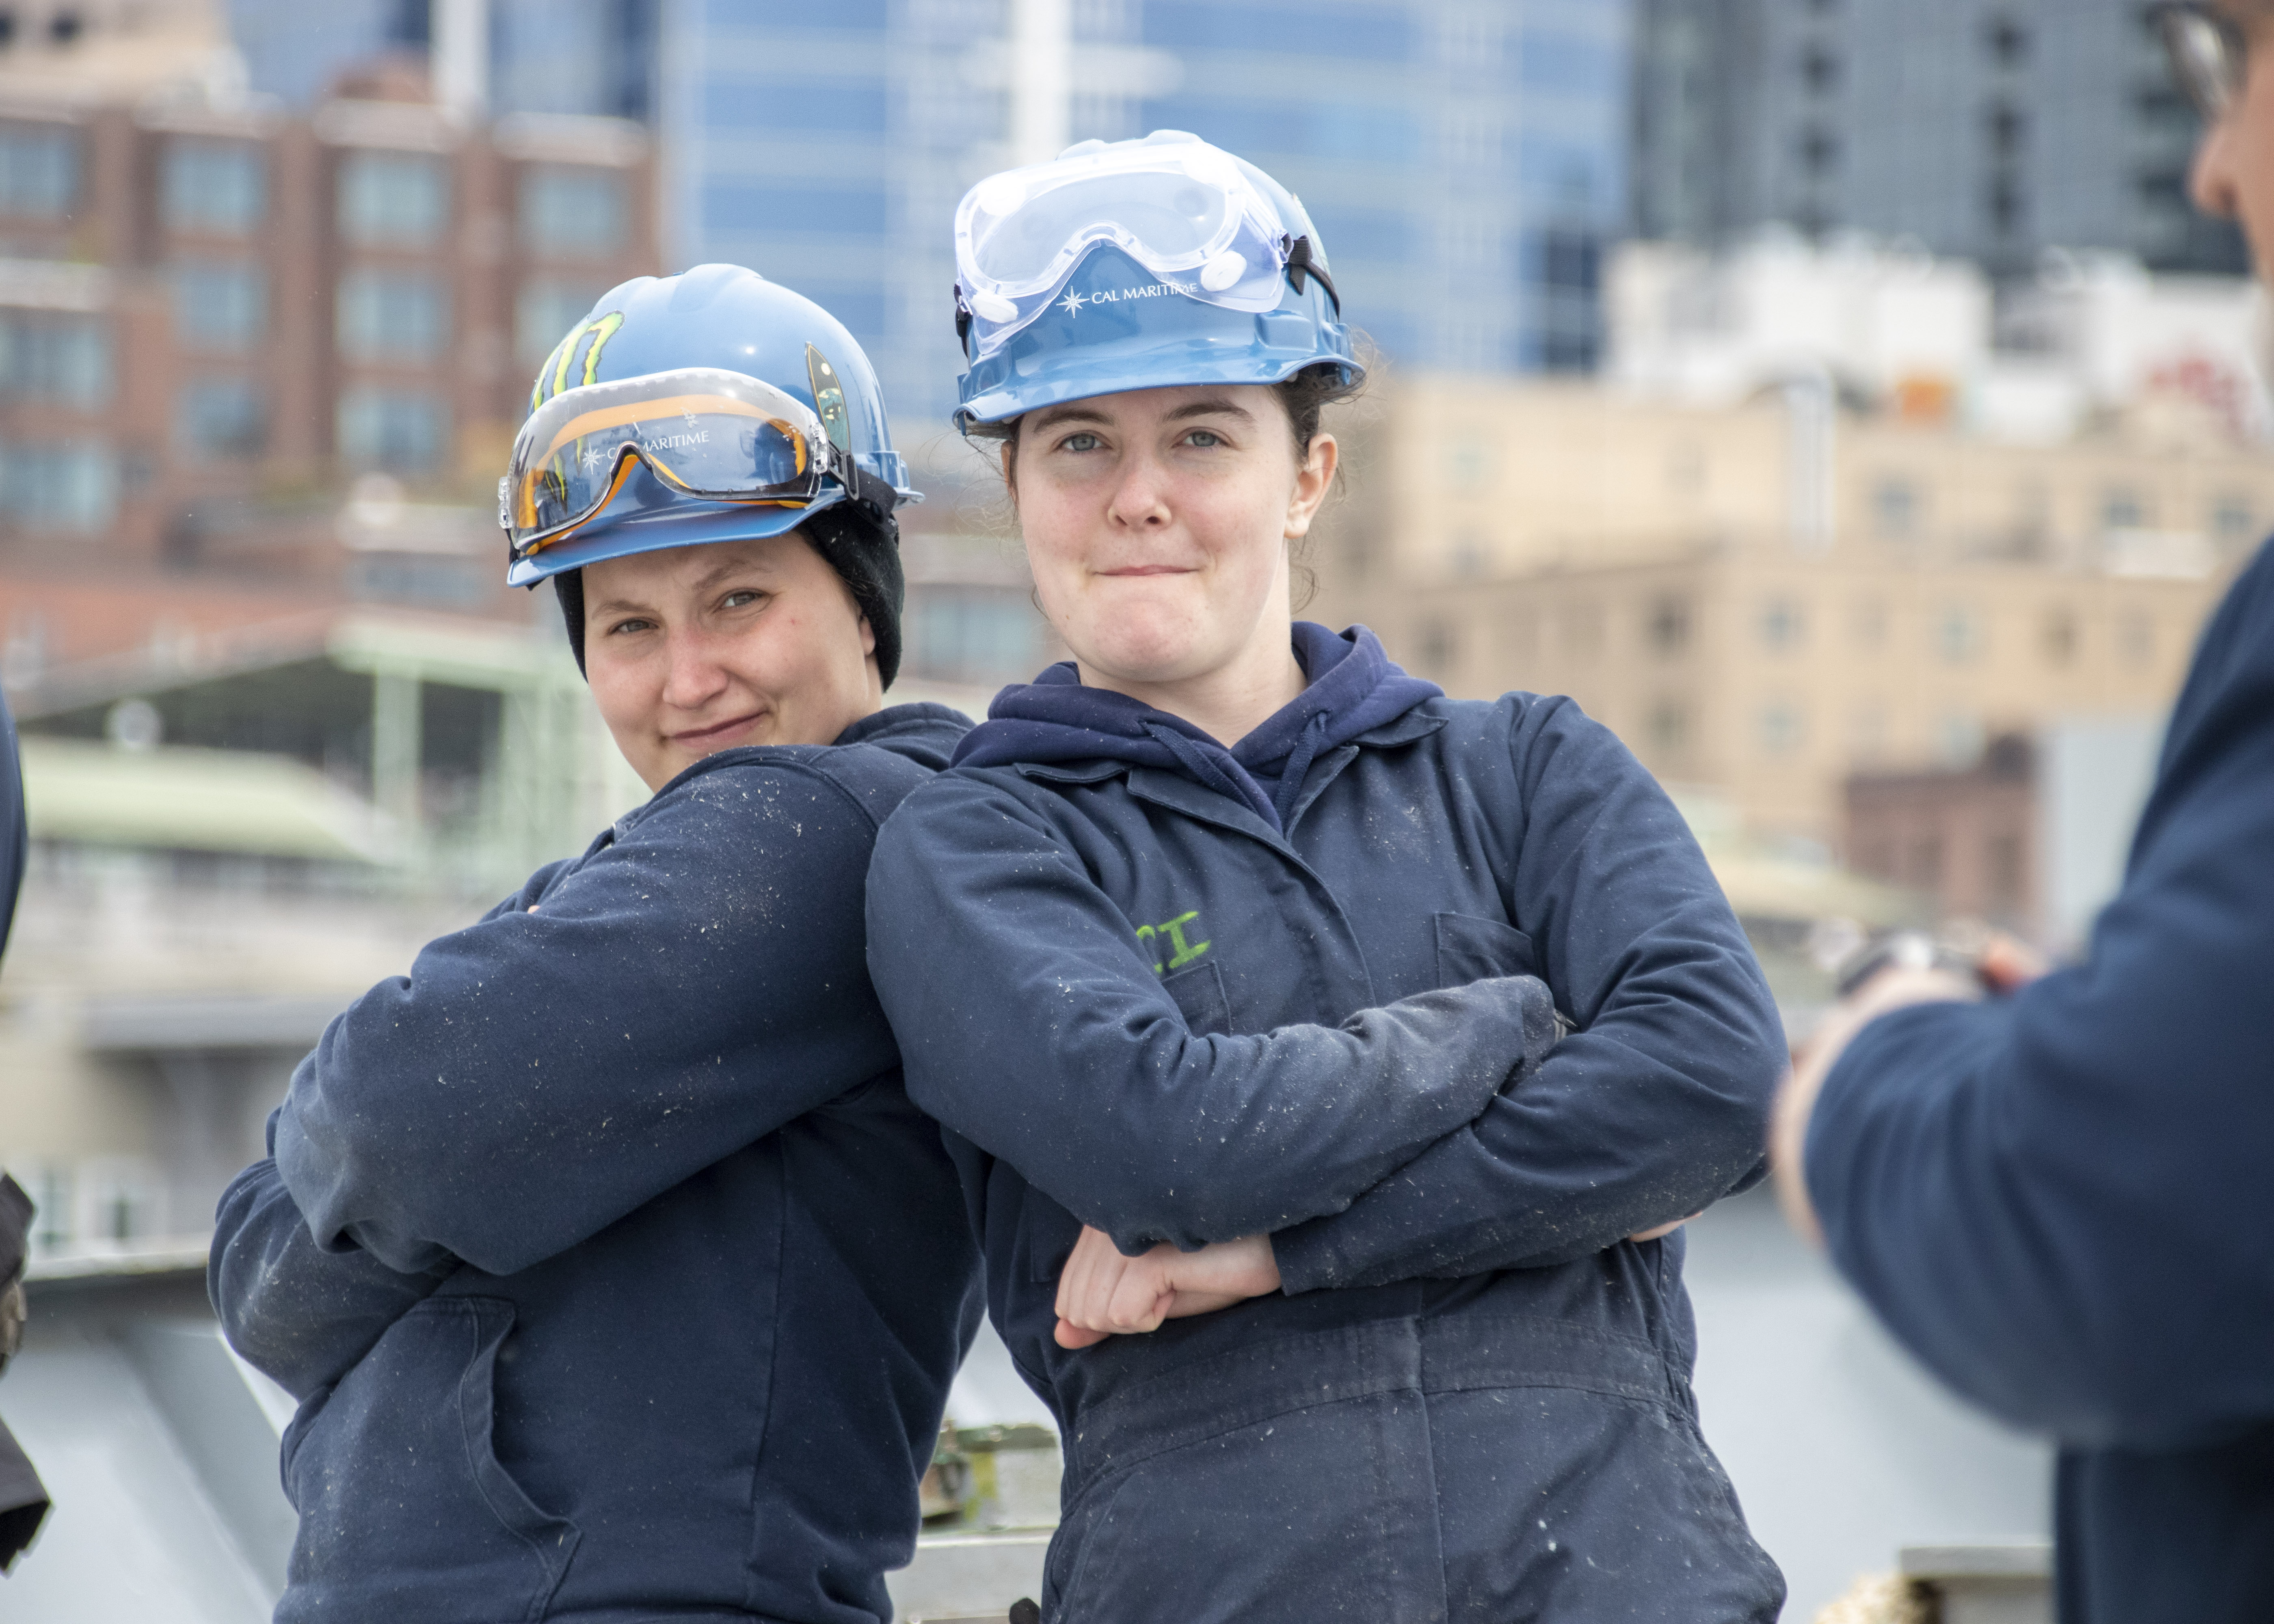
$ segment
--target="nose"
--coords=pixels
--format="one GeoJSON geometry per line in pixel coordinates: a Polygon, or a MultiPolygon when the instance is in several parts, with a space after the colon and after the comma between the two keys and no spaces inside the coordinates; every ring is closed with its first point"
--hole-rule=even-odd
{"type": "Polygon", "coordinates": [[[675,627],[669,634],[666,650],[667,668],[661,698],[667,709],[695,713],[717,698],[726,688],[727,679],[724,664],[715,657],[711,640],[697,631],[675,627]]]}
{"type": "Polygon", "coordinates": [[[2237,213],[2239,191],[2235,171],[2236,145],[2233,118],[2231,115],[2208,127],[2198,146],[2190,171],[2188,191],[2195,206],[2204,214],[2221,218],[2234,218],[2237,213]]]}
{"type": "Polygon", "coordinates": [[[1128,457],[1122,465],[1119,478],[1110,500],[1106,516],[1114,524],[1133,529],[1164,528],[1171,521],[1171,512],[1164,498],[1164,471],[1151,455],[1141,453],[1128,457]]]}

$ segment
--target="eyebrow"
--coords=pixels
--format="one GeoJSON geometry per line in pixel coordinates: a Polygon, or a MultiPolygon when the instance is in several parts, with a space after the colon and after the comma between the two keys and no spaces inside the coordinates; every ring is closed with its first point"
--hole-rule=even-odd
{"type": "MultiPolygon", "coordinates": [[[[1165,414],[1163,421],[1172,423],[1206,416],[1225,416],[1252,425],[1255,420],[1252,413],[1226,398],[1210,397],[1178,406],[1165,414]]],[[[1037,431],[1069,423],[1093,423],[1111,426],[1112,419],[1103,411],[1079,401],[1047,409],[1037,414],[1035,427],[1037,431]]]]}

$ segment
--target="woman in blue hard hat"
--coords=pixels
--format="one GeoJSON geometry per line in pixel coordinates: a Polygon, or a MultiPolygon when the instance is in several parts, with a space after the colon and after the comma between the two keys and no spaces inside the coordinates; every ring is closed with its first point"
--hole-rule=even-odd
{"type": "Polygon", "coordinates": [[[968,723],[935,706],[882,707],[898,661],[901,595],[893,506],[907,493],[867,361],[845,329],[811,302],[731,266],[616,288],[563,341],[538,379],[500,498],[515,583],[553,580],[602,718],[654,795],[572,860],[548,865],[479,923],[439,940],[333,1022],[269,1124],[270,1157],[242,1174],[221,1203],[209,1286],[231,1343],[301,1401],[283,1445],[283,1477],[300,1519],[278,1619],[335,1624],[658,1618],[884,1624],[892,1615],[883,1573],[908,1560],[946,1390],[976,1320],[976,1256],[937,1128],[911,1108],[862,960],[862,887],[877,823],[944,761],[968,723]]]}
{"type": "Polygon", "coordinates": [[[947,771],[913,793],[879,837],[869,896],[870,966],[903,1048],[911,1096],[946,1125],[988,1259],[990,1308],[1022,1372],[1060,1418],[1067,1472],[1043,1613],[1071,1620],[1773,1620],[1784,1591],[1698,1430],[1678,1221],[1759,1177],[1765,1109],[1785,1055],[1774,1007],[1744,939],[1675,808],[1613,736],[1558,698],[1457,703],[1399,669],[1363,627],[1338,634],[1291,619],[1291,560],[1332,485],[1337,450],[1319,414],[1359,380],[1319,236],[1295,199],[1251,165],[1167,132],[989,178],[957,217],[964,425],[998,441],[1043,608],[1074,658],[1001,695],[947,771]]]}

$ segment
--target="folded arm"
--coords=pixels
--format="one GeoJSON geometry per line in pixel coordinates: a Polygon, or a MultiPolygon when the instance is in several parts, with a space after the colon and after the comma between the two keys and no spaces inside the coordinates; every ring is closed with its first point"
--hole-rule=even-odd
{"type": "Polygon", "coordinates": [[[921,789],[880,833],[870,889],[870,952],[877,987],[901,1043],[911,1098],[1131,1254],[1163,1240],[1184,1247],[1277,1229],[1338,1207],[1479,1112],[1502,1085],[1531,1033],[1553,1028],[1547,989],[1535,978],[1508,976],[1362,1011],[1337,1027],[1299,1024],[1259,1035],[1194,1034],[1154,973],[1129,924],[1032,809],[982,780],[948,777],[921,789]]]}
{"type": "Polygon", "coordinates": [[[1557,1004],[1579,1023],[1560,1043],[1529,1041],[1517,1079],[1475,1117],[1399,1168],[1340,1213],[1282,1230],[1272,1238],[1285,1290],[1353,1286],[1565,1262],[1696,1213],[1759,1177],[1767,1109],[1787,1056],[1779,1016],[1750,946],[1680,813],[1615,738],[1565,700],[1513,701],[1508,913],[1532,939],[1557,1004]]]}
{"type": "Polygon", "coordinates": [[[2049,1430],[2076,1446],[2156,1448],[2210,1440],[2244,1419],[2274,1414],[2274,1370],[2255,1330],[2274,1323],[2274,1248],[2266,1238],[2263,1198],[2274,1112],[2267,1081],[2274,1031],[2264,980],[2274,954],[2274,671],[2225,729],[2218,750],[2181,751],[2150,808],[2130,876],[2097,925],[2088,964],[2048,976],[1999,1004],[1933,1004],[1892,1011],[1866,1025],[1830,1071],[1805,1133],[1804,1178],[1835,1262],[1902,1342],[1960,1393],[2014,1424],[2049,1430]]]}
{"type": "Polygon", "coordinates": [[[859,929],[862,884],[873,831],[868,814],[831,780],[790,762],[700,774],[649,807],[626,833],[481,923],[429,944],[407,976],[380,983],[337,1019],[297,1072],[276,1129],[275,1163],[322,1247],[354,1244],[389,1267],[416,1273],[453,1257],[502,1275],[561,1252],[723,1157],[893,1064],[893,1049],[867,980],[859,929]]]}
{"type": "MultiPolygon", "coordinates": [[[[368,1352],[389,1326],[429,1294],[456,1266],[447,1259],[431,1270],[401,1274],[351,1245],[334,1251],[319,1245],[269,1157],[241,1172],[220,1200],[208,1267],[208,1293],[229,1342],[243,1357],[299,1400],[335,1383],[368,1352]]],[[[272,1113],[268,1132],[273,1153],[276,1118],[272,1113]]]]}

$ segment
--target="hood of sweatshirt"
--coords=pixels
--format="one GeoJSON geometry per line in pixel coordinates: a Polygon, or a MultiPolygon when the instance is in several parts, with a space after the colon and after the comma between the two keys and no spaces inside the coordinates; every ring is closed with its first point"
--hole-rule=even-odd
{"type": "Polygon", "coordinates": [[[1192,724],[1126,695],[1081,684],[1074,663],[1064,661],[1045,670],[1032,683],[1005,688],[990,707],[989,719],[967,734],[954,754],[954,764],[983,767],[1106,759],[1176,771],[1247,806],[1276,830],[1281,830],[1313,761],[1319,756],[1402,716],[1419,703],[1442,695],[1438,686],[1408,674],[1388,658],[1374,634],[1361,625],[1338,635],[1318,624],[1298,621],[1292,628],[1292,650],[1307,679],[1304,692],[1230,748],[1192,724]]]}

